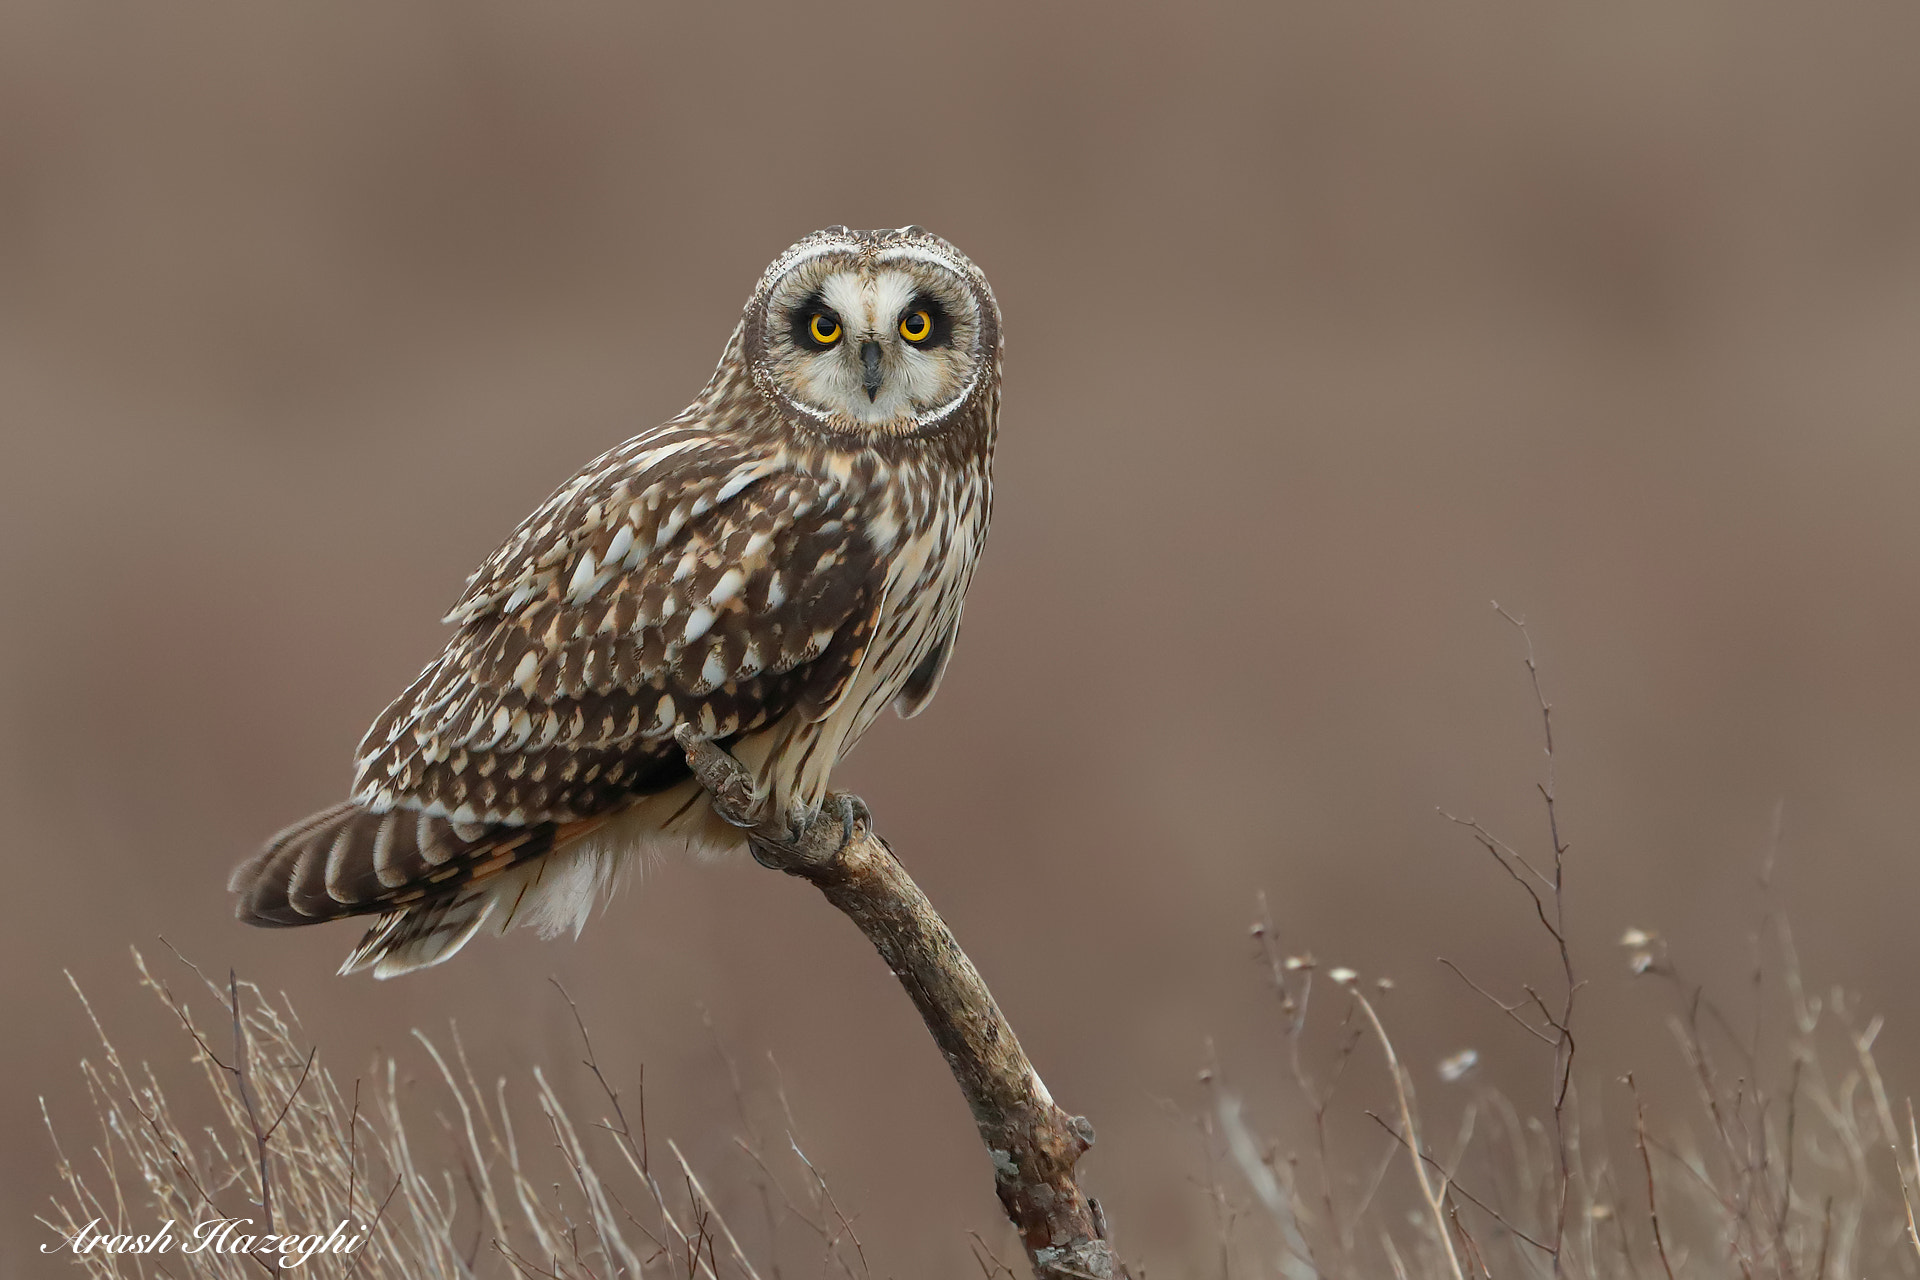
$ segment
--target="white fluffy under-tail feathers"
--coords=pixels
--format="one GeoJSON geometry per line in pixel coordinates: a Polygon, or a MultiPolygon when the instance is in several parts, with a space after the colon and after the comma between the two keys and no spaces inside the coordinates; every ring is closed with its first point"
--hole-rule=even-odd
{"type": "Polygon", "coordinates": [[[492,921],[494,933],[503,935],[516,924],[530,925],[547,939],[569,932],[577,936],[597,904],[607,900],[618,877],[620,861],[584,840],[468,888],[451,898],[409,906],[381,915],[339,969],[341,976],[366,971],[380,980],[432,966],[451,958],[492,921]]]}
{"type": "Polygon", "coordinates": [[[745,834],[717,817],[703,800],[697,782],[692,780],[647,799],[589,833],[536,859],[469,886],[450,898],[412,905],[381,915],[339,969],[341,975],[368,972],[380,980],[443,963],[488,925],[499,935],[518,924],[533,927],[546,939],[568,934],[577,937],[597,907],[609,900],[622,878],[644,858],[685,851],[707,858],[724,856],[745,848],[745,834]]]}

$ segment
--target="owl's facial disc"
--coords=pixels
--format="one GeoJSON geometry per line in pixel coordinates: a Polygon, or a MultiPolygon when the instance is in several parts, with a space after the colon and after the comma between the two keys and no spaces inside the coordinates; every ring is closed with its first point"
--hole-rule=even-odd
{"type": "Polygon", "coordinates": [[[991,319],[983,323],[980,298],[973,283],[937,256],[912,248],[865,254],[835,246],[793,263],[766,288],[756,358],[773,391],[801,413],[837,430],[904,433],[932,426],[966,399],[978,381],[991,319]]]}
{"type": "Polygon", "coordinates": [[[780,290],[774,300],[769,326],[779,325],[775,356],[783,385],[798,405],[869,428],[909,428],[965,391],[974,363],[972,352],[955,341],[969,338],[973,314],[960,292],[934,274],[884,265],[874,268],[843,266],[825,272],[805,290],[780,290]]]}

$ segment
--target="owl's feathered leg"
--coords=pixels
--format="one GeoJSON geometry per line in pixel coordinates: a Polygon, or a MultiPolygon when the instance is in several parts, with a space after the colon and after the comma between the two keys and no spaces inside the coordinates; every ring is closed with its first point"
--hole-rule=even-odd
{"type": "Polygon", "coordinates": [[[756,786],[752,772],[720,746],[698,736],[689,725],[676,728],[675,736],[697,781],[707,791],[712,810],[727,822],[750,832],[749,847],[756,862],[778,870],[794,862],[828,862],[852,844],[861,826],[872,829],[872,811],[861,798],[845,792],[830,792],[819,810],[796,809],[776,816],[769,796],[756,786]],[[823,843],[821,816],[829,810],[839,818],[838,844],[823,843]],[[774,859],[765,856],[766,849],[778,852],[774,859]]]}
{"type": "Polygon", "coordinates": [[[722,747],[709,739],[700,737],[691,725],[681,724],[673,732],[695,777],[710,796],[714,811],[734,826],[754,831],[772,818],[770,794],[757,787],[750,771],[722,747]]]}

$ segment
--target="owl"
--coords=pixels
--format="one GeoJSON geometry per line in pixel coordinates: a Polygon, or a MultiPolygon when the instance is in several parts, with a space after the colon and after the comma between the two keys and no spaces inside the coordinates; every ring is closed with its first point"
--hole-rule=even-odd
{"type": "Polygon", "coordinates": [[[377,719],[358,747],[351,797],[279,832],[231,877],[241,920],[260,926],[304,925],[356,914],[376,917],[340,970],[389,977],[447,960],[481,929],[530,924],[547,936],[579,930],[628,865],[652,852],[744,850],[746,833],[716,815],[689,769],[677,730],[725,748],[750,772],[761,811],[804,822],[827,802],[832,770],[888,705],[907,718],[927,707],[953,651],[965,597],[988,529],[1002,356],[1001,313],[984,275],[950,243],[917,227],[867,233],[834,226],[800,240],[771,264],[753,291],[710,380],[684,412],[610,450],[560,487],[481,565],[444,621],[455,629],[447,647],[377,719]]]}

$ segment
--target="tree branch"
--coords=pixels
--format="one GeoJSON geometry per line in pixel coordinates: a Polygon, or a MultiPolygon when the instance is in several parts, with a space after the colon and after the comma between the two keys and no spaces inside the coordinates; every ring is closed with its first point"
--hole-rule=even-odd
{"type": "Polygon", "coordinates": [[[1099,1208],[1079,1188],[1075,1164],[1095,1138],[1086,1118],[1070,1116],[1055,1104],[982,979],[930,902],[872,829],[863,805],[849,796],[835,796],[821,812],[796,830],[780,816],[766,814],[745,768],[716,745],[696,739],[684,726],[676,736],[721,816],[747,830],[756,861],[808,881],[860,928],[907,991],[954,1074],[994,1165],[997,1193],[1039,1280],[1108,1280],[1118,1274],[1099,1208]]]}

